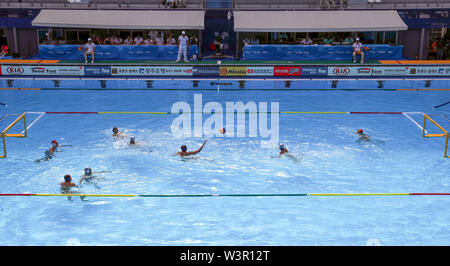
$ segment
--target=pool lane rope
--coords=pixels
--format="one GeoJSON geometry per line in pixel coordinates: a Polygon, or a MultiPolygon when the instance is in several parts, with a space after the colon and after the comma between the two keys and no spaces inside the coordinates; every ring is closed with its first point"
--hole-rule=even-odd
{"type": "Polygon", "coordinates": [[[450,104],[450,101],[447,102],[439,105],[434,106],[433,109],[439,108],[448,104],[450,104]]]}
{"type": "MultiPolygon", "coordinates": [[[[73,112],[62,111],[58,112],[43,112],[46,114],[145,114],[164,115],[168,115],[191,114],[197,113],[208,114],[212,114],[207,112],[151,112],[147,112],[125,111],[127,112],[119,111],[97,112],[79,112],[77,111],[73,112]]],[[[304,111],[282,111],[280,112],[214,112],[217,113],[265,113],[269,114],[273,113],[286,114],[404,114],[404,112],[326,112],[304,111]]],[[[414,113],[423,113],[421,112],[411,112],[414,113]]],[[[411,113],[410,111],[406,113],[411,113]]]]}
{"type": "Polygon", "coordinates": [[[333,197],[340,196],[338,197],[359,196],[357,197],[364,196],[450,196],[450,193],[302,193],[280,194],[275,194],[0,194],[0,197],[13,197],[17,196],[42,197],[88,197],[136,197],[159,198],[172,198],[176,197],[180,198],[197,197],[195,198],[202,197],[299,197],[312,196],[329,197],[333,197]]]}

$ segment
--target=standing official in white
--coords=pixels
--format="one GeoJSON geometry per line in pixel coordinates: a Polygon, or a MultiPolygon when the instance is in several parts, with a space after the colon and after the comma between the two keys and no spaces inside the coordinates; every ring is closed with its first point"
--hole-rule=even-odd
{"type": "Polygon", "coordinates": [[[187,47],[189,44],[189,38],[185,35],[185,31],[182,31],[182,33],[178,38],[178,52],[177,61],[175,62],[179,62],[181,58],[181,54],[183,53],[184,58],[184,62],[188,62],[187,57],[187,47]]]}

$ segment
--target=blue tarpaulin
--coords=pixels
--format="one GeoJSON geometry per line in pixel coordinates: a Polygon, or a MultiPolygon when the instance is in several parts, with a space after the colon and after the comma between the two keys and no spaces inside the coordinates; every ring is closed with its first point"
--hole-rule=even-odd
{"type": "MultiPolygon", "coordinates": [[[[331,46],[319,45],[250,45],[244,47],[243,58],[245,60],[353,60],[352,55],[353,51],[351,45],[335,45],[331,46]]],[[[365,54],[366,60],[398,60],[402,59],[403,46],[377,45],[364,45],[364,47],[369,47],[368,51],[364,50],[365,54]]]]}
{"type": "MultiPolygon", "coordinates": [[[[122,45],[97,45],[95,53],[96,60],[177,60],[178,48],[174,45],[154,46],[140,45],[142,46],[122,45]]],[[[39,58],[44,59],[75,60],[84,60],[84,45],[39,45],[39,58]],[[82,48],[80,52],[80,47],[82,48]]],[[[188,49],[188,56],[190,57],[194,54],[198,54],[199,50],[197,45],[192,45],[188,49]]]]}

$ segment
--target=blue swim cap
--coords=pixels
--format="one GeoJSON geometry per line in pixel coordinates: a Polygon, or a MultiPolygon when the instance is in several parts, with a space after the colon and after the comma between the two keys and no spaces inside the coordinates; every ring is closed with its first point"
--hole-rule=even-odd
{"type": "Polygon", "coordinates": [[[182,151],[186,152],[187,150],[187,146],[186,145],[182,145],[181,148],[182,151]]]}
{"type": "Polygon", "coordinates": [[[86,175],[91,175],[92,173],[92,172],[91,168],[85,168],[84,171],[86,175]]]}
{"type": "Polygon", "coordinates": [[[282,143],[280,143],[279,146],[280,150],[284,150],[285,148],[284,144],[282,143]]]}
{"type": "Polygon", "coordinates": [[[68,174],[67,173],[64,177],[64,179],[66,182],[70,182],[71,180],[71,176],[68,174]]]}

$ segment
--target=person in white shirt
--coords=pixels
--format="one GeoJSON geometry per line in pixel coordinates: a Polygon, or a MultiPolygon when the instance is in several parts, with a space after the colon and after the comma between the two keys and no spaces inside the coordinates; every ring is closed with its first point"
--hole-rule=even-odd
{"type": "Polygon", "coordinates": [[[181,7],[186,7],[186,0],[176,0],[175,3],[176,1],[176,5],[179,9],[181,7]]]}
{"type": "Polygon", "coordinates": [[[155,40],[157,45],[164,45],[164,41],[163,36],[162,38],[159,34],[158,36],[155,40]]]}
{"type": "Polygon", "coordinates": [[[189,38],[185,35],[185,31],[182,31],[182,33],[178,38],[178,54],[176,62],[179,62],[181,58],[181,54],[183,53],[184,58],[184,62],[188,62],[187,57],[187,47],[189,44],[189,38]]]}
{"type": "Polygon", "coordinates": [[[172,35],[169,35],[169,36],[166,43],[168,45],[174,45],[176,44],[176,40],[174,39],[172,35]]]}
{"type": "Polygon", "coordinates": [[[135,37],[134,42],[135,45],[139,45],[143,43],[144,39],[143,41],[143,38],[139,35],[135,37]]]}
{"type": "Polygon", "coordinates": [[[127,39],[126,38],[123,42],[123,44],[128,45],[133,45],[133,40],[131,36],[128,36],[127,39]]]}
{"type": "Polygon", "coordinates": [[[151,40],[155,40],[158,35],[158,32],[156,31],[150,31],[149,30],[148,35],[151,40]]]}
{"type": "Polygon", "coordinates": [[[308,36],[300,42],[302,43],[300,44],[305,45],[312,45],[313,43],[313,42],[309,36],[308,36]]]}
{"type": "Polygon", "coordinates": [[[123,42],[122,38],[118,37],[120,36],[115,36],[113,39],[113,43],[114,45],[118,45],[122,44],[122,40],[123,42]]]}
{"type": "Polygon", "coordinates": [[[154,45],[154,40],[149,37],[145,40],[143,41],[144,45],[154,45]]]}
{"type": "Polygon", "coordinates": [[[91,38],[88,38],[88,42],[85,46],[85,51],[84,55],[85,63],[88,63],[88,55],[89,53],[92,57],[92,59],[91,63],[94,63],[95,59],[95,44],[93,43],[91,38]]]}
{"type": "Polygon", "coordinates": [[[361,64],[365,63],[364,62],[364,52],[362,50],[363,44],[359,42],[359,38],[356,38],[355,44],[354,42],[353,45],[353,63],[356,63],[356,56],[359,55],[361,56],[361,64]]]}
{"type": "Polygon", "coordinates": [[[165,1],[165,5],[164,7],[168,8],[172,8],[174,6],[175,2],[175,0],[167,0],[165,1]]]}

